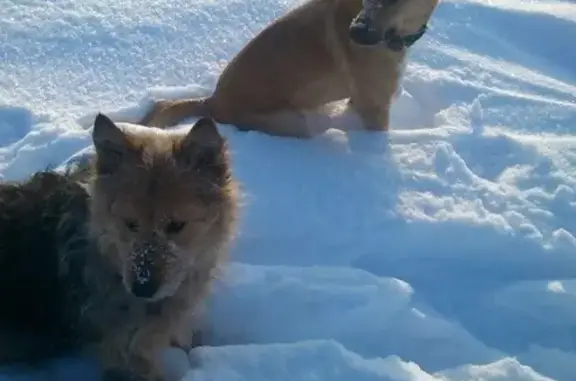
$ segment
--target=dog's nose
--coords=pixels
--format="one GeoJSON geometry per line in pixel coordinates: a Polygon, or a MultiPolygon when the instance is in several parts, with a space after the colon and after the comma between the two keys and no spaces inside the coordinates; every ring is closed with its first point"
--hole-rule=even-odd
{"type": "Polygon", "coordinates": [[[133,295],[139,298],[149,298],[153,297],[158,290],[158,283],[151,279],[145,280],[137,280],[133,281],[131,287],[131,291],[133,295]]]}
{"type": "Polygon", "coordinates": [[[349,29],[349,33],[350,39],[354,42],[359,45],[374,45],[378,44],[381,40],[381,36],[377,29],[371,29],[368,25],[364,23],[356,22],[351,25],[349,29]]]}

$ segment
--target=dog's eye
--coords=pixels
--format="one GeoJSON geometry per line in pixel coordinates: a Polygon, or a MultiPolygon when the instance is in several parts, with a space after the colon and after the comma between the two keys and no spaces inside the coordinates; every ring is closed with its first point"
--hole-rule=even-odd
{"type": "Polygon", "coordinates": [[[168,234],[174,234],[178,233],[183,229],[186,224],[185,222],[179,221],[170,221],[165,227],[164,231],[168,234]]]}
{"type": "Polygon", "coordinates": [[[136,221],[132,219],[125,219],[124,222],[125,226],[131,231],[133,232],[137,232],[139,227],[137,221],[136,221]]]}

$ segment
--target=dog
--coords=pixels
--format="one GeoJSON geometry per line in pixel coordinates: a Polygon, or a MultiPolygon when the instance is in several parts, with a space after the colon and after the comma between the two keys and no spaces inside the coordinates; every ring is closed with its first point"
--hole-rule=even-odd
{"type": "Polygon", "coordinates": [[[211,283],[226,260],[235,232],[237,216],[237,185],[231,174],[226,142],[218,132],[213,120],[203,117],[185,134],[149,128],[121,129],[102,113],[95,118],[92,136],[96,154],[93,161],[69,174],[41,173],[22,185],[1,185],[0,190],[0,280],[1,290],[0,335],[5,334],[15,340],[23,337],[27,344],[15,352],[0,342],[0,362],[30,362],[77,351],[99,360],[105,380],[164,380],[159,352],[171,346],[188,348],[201,303],[209,291],[211,283]]]}
{"type": "Polygon", "coordinates": [[[59,173],[47,170],[36,173],[24,181],[0,183],[0,360],[1,364],[24,363],[34,365],[53,357],[66,355],[80,349],[82,338],[77,335],[81,306],[86,296],[80,272],[84,256],[89,250],[86,223],[88,219],[88,194],[84,188],[71,179],[72,173],[59,173]]]}
{"type": "Polygon", "coordinates": [[[157,379],[159,375],[155,360],[158,350],[173,344],[186,348],[192,338],[188,333],[194,308],[203,300],[216,273],[226,258],[235,229],[236,213],[236,186],[231,173],[225,140],[219,135],[214,120],[201,118],[186,135],[169,133],[162,130],[145,128],[135,133],[122,132],[110,119],[99,117],[94,128],[94,144],[96,149],[95,178],[91,185],[90,236],[97,242],[102,259],[109,268],[109,280],[99,274],[92,277],[99,292],[95,299],[105,306],[116,305],[109,310],[94,303],[85,317],[107,334],[100,345],[100,357],[106,359],[106,363],[125,367],[127,357],[129,366],[148,379],[157,379]]]}
{"type": "Polygon", "coordinates": [[[323,123],[317,123],[322,114],[320,108],[331,102],[348,99],[348,105],[360,116],[364,129],[375,131],[387,131],[389,127],[389,110],[399,85],[409,47],[422,37],[439,0],[310,0],[275,21],[265,28],[234,57],[222,73],[212,94],[205,98],[157,101],[139,123],[148,126],[167,127],[175,125],[187,118],[209,116],[221,123],[231,124],[243,131],[253,130],[276,136],[303,138],[314,137],[327,129],[323,123]]]}

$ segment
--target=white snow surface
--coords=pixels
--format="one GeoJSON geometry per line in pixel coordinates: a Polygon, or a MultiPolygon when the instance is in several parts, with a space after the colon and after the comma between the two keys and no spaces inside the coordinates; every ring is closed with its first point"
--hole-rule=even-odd
{"type": "MultiPolygon", "coordinates": [[[[330,131],[311,141],[272,137],[219,124],[230,145],[234,172],[244,191],[241,224],[231,263],[207,304],[212,335],[210,343],[189,353],[166,351],[167,369],[185,381],[513,381],[576,380],[576,52],[576,3],[567,1],[483,0],[444,0],[434,15],[428,33],[414,46],[393,115],[390,134],[330,131]]],[[[149,99],[210,92],[225,64],[265,25],[298,3],[287,0],[0,0],[0,171],[3,179],[19,179],[48,166],[62,166],[76,156],[91,152],[90,130],[95,113],[102,111],[118,121],[135,121],[144,111],[149,99]]],[[[35,373],[6,369],[0,380],[97,380],[97,372],[81,359],[65,359],[35,373]]],[[[193,119],[176,128],[189,129],[193,119]]]]}

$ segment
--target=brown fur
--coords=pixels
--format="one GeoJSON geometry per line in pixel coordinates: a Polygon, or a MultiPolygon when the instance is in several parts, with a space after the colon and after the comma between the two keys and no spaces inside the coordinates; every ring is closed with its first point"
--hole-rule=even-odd
{"type": "MultiPolygon", "coordinates": [[[[212,95],[206,98],[157,101],[139,124],[162,127],[172,126],[189,117],[212,116],[217,122],[233,124],[242,130],[254,130],[278,136],[311,137],[322,132],[325,127],[317,121],[320,107],[331,102],[349,98],[349,104],[360,116],[366,129],[375,130],[388,130],[389,111],[402,72],[407,50],[394,51],[381,46],[366,47],[354,43],[349,36],[350,23],[363,8],[362,0],[310,0],[272,23],[247,44],[223,71],[212,95]]],[[[376,17],[382,30],[393,30],[400,36],[414,34],[431,16],[439,0],[377,0],[385,3],[376,17]]]]}
{"type": "Polygon", "coordinates": [[[92,268],[89,277],[98,292],[84,317],[105,334],[96,349],[106,368],[132,369],[138,375],[147,379],[157,379],[160,374],[156,363],[158,351],[174,343],[186,348],[192,341],[191,327],[196,310],[208,291],[211,281],[226,258],[235,229],[236,213],[236,186],[230,172],[225,141],[218,133],[212,120],[201,119],[187,135],[170,133],[156,129],[143,129],[137,132],[122,132],[108,118],[100,117],[95,126],[94,139],[97,154],[96,165],[96,176],[92,183],[90,233],[99,246],[101,264],[92,268]],[[147,270],[150,281],[159,286],[154,295],[136,298],[131,287],[141,270],[147,270]]]}
{"type": "Polygon", "coordinates": [[[214,121],[203,118],[186,134],[147,128],[123,131],[105,116],[99,115],[94,123],[93,137],[96,153],[94,164],[81,166],[71,173],[39,172],[23,183],[0,184],[0,335],[0,364],[17,362],[31,365],[52,357],[79,351],[96,358],[104,368],[104,379],[163,380],[158,353],[171,345],[187,348],[191,343],[201,304],[221,266],[225,261],[235,232],[237,213],[236,184],[231,175],[225,140],[218,133],[214,121]],[[77,181],[87,182],[86,188],[78,185],[77,181]]]}

